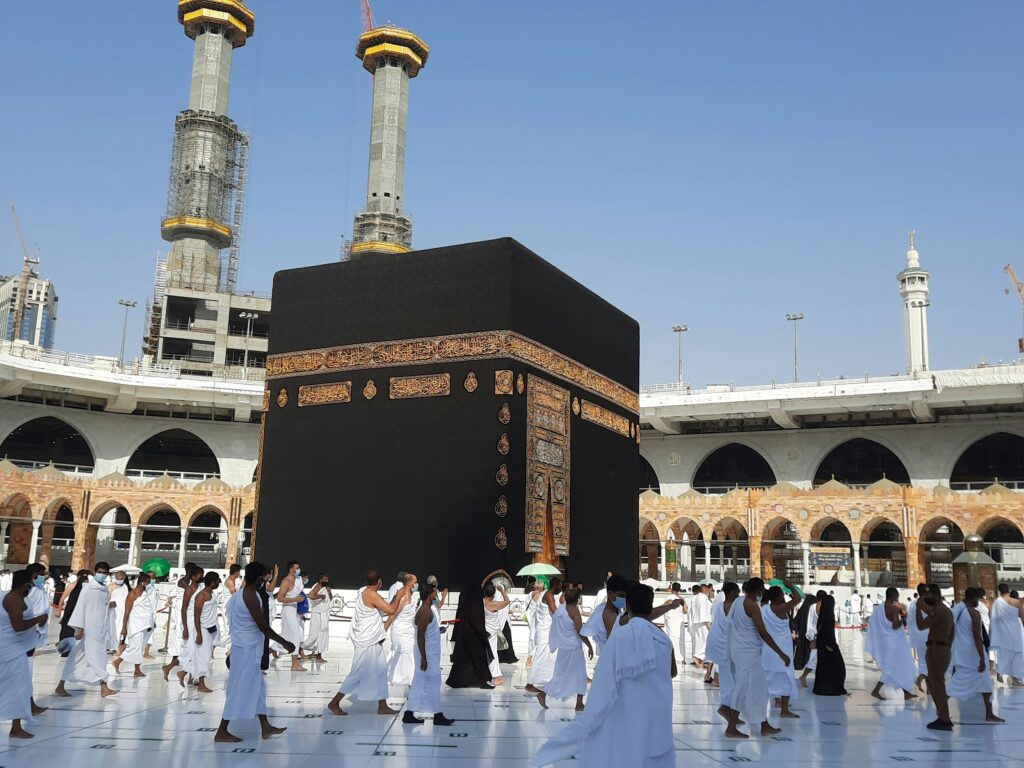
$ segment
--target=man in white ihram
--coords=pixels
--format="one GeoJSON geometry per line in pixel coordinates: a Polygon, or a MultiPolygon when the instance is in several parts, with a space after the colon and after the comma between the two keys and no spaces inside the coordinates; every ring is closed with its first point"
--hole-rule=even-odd
{"type": "Polygon", "coordinates": [[[77,642],[67,658],[60,681],[55,691],[56,696],[67,697],[71,695],[65,688],[66,681],[95,684],[99,683],[101,696],[105,697],[118,693],[106,684],[107,672],[108,589],[106,584],[110,566],[105,562],[98,562],[94,568],[94,575],[82,586],[78,601],[67,625],[75,629],[77,642]]]}
{"type": "Polygon", "coordinates": [[[999,594],[993,602],[990,614],[990,644],[996,651],[996,669],[1000,683],[1004,675],[1009,676],[1011,687],[1019,687],[1024,684],[1024,635],[1022,635],[1022,617],[1024,613],[1021,600],[1010,597],[1008,584],[1000,583],[998,587],[999,594]]]}
{"type": "Polygon", "coordinates": [[[871,693],[876,699],[885,700],[881,693],[883,685],[890,685],[903,691],[905,701],[917,697],[911,692],[914,687],[916,667],[911,653],[909,639],[903,625],[903,607],[899,600],[899,591],[895,588],[891,587],[887,589],[885,602],[876,605],[869,620],[865,651],[871,655],[881,672],[880,679],[871,693]]]}
{"type": "Polygon", "coordinates": [[[981,694],[985,709],[986,722],[1000,723],[1005,721],[995,715],[992,708],[993,682],[988,671],[987,656],[983,643],[981,616],[977,609],[980,597],[984,595],[984,589],[971,587],[965,591],[964,600],[953,608],[954,626],[954,639],[952,645],[952,676],[947,686],[947,695],[959,699],[963,705],[969,697],[981,694]]]}
{"type": "Polygon", "coordinates": [[[413,681],[415,666],[414,649],[416,642],[416,632],[415,619],[418,607],[413,599],[417,589],[417,577],[413,574],[407,574],[400,594],[398,610],[385,622],[385,628],[389,633],[391,642],[390,656],[388,660],[388,677],[389,691],[396,696],[405,696],[413,681]]]}
{"type": "Polygon", "coordinates": [[[690,625],[693,638],[693,646],[692,653],[695,666],[703,666],[706,649],[706,645],[712,617],[712,607],[711,602],[707,595],[707,587],[703,585],[698,585],[700,590],[695,593],[689,612],[690,625]]]}
{"type": "Polygon", "coordinates": [[[654,592],[644,584],[630,584],[626,595],[627,623],[617,627],[607,640],[595,670],[586,708],[572,723],[540,748],[532,762],[532,766],[544,766],[576,757],[580,765],[589,768],[667,768],[676,765],[675,744],[672,731],[672,678],[678,673],[672,642],[651,620],[654,592]]]}
{"type": "Polygon", "coordinates": [[[493,685],[504,685],[498,654],[498,637],[502,632],[508,617],[508,609],[511,602],[505,591],[504,586],[488,583],[484,589],[484,609],[485,627],[492,656],[489,667],[493,685]]]}
{"type": "Polygon", "coordinates": [[[393,715],[398,713],[387,705],[388,687],[387,667],[383,646],[386,636],[382,614],[390,616],[398,610],[401,597],[409,594],[408,585],[398,592],[391,603],[386,603],[378,592],[382,585],[378,571],[372,570],[366,574],[366,586],[360,589],[357,595],[350,637],[355,649],[350,673],[340,685],[338,692],[328,705],[330,713],[340,716],[348,715],[340,705],[345,696],[349,695],[358,700],[378,702],[378,715],[393,715]]]}

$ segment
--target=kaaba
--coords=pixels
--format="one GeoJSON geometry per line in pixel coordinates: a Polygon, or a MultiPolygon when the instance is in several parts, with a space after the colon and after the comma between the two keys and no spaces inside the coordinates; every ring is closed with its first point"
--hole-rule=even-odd
{"type": "Polygon", "coordinates": [[[441,583],[458,590],[500,568],[514,576],[523,565],[541,561],[560,566],[570,580],[598,590],[609,570],[633,576],[638,572],[638,408],[639,330],[637,322],[514,240],[509,238],[405,253],[363,254],[354,260],[278,272],[273,283],[273,326],[269,342],[261,435],[254,558],[269,563],[299,560],[305,573],[329,572],[333,585],[360,586],[368,569],[378,569],[387,582],[398,570],[437,575],[441,583]]]}

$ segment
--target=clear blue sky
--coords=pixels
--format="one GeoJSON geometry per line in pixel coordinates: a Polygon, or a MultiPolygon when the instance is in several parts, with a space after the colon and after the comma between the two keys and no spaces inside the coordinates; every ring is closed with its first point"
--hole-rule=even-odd
{"type": "MultiPolygon", "coordinates": [[[[431,45],[430,62],[411,87],[406,199],[418,248],[511,235],[641,321],[643,383],[674,381],[676,349],[671,324],[689,323],[684,359],[690,383],[756,383],[791,377],[791,335],[784,313],[802,311],[801,372],[826,376],[899,373],[903,366],[902,310],[895,275],[903,266],[907,229],[916,228],[923,265],[933,273],[930,321],[933,368],[1015,358],[1022,312],[1001,269],[1010,260],[1024,272],[1019,226],[1024,214],[1024,5],[1016,0],[980,2],[601,2],[571,3],[377,0],[375,16],[415,30],[431,45]]],[[[42,10],[37,3],[0,3],[0,53],[4,106],[0,129],[0,198],[16,203],[28,239],[41,247],[43,273],[55,281],[60,298],[57,347],[116,355],[120,337],[119,296],[140,301],[128,331],[137,341],[160,240],[174,115],[186,106],[192,46],[175,20],[174,0],[57,1],[42,10]]],[[[333,260],[364,197],[370,80],[352,53],[360,28],[357,0],[252,0],[257,35],[236,52],[229,114],[254,137],[240,287],[267,292],[275,270],[333,260]]],[[[19,269],[18,244],[6,210],[0,221],[0,271],[19,269]]]]}

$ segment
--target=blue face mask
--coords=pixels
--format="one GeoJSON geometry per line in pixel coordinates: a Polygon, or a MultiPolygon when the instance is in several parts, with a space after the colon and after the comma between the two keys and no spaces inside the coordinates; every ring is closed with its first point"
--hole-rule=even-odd
{"type": "Polygon", "coordinates": [[[621,611],[625,607],[626,601],[625,597],[616,597],[613,601],[614,606],[621,611]]]}
{"type": "Polygon", "coordinates": [[[96,582],[101,585],[103,585],[107,582],[108,575],[104,573],[96,573],[93,577],[96,582]]]}
{"type": "Polygon", "coordinates": [[[297,579],[301,574],[301,569],[296,569],[294,575],[297,579]]]}
{"type": "Polygon", "coordinates": [[[45,583],[45,578],[41,575],[35,577],[33,582],[35,587],[43,588],[45,583]]]}

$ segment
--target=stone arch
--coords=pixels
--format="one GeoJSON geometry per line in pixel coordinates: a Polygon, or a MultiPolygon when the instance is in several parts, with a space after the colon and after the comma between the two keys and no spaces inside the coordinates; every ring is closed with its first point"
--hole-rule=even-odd
{"type": "Polygon", "coordinates": [[[963,532],[958,523],[947,516],[938,516],[929,519],[921,525],[918,545],[920,569],[926,583],[935,583],[942,587],[952,586],[952,562],[963,550],[963,532]]]}
{"type": "Polygon", "coordinates": [[[26,419],[8,433],[0,445],[0,457],[6,457],[14,462],[25,461],[42,464],[78,465],[90,471],[95,467],[96,452],[91,440],[84,432],[66,419],[52,416],[42,416],[26,419]]]}
{"type": "MultiPolygon", "coordinates": [[[[687,515],[679,515],[669,525],[666,532],[666,537],[669,541],[665,548],[673,550],[675,559],[674,580],[685,581],[697,581],[704,577],[703,573],[705,558],[706,537],[705,532],[697,520],[687,515]]],[[[671,564],[673,556],[667,555],[666,560],[671,564]]]]}
{"type": "Polygon", "coordinates": [[[204,504],[195,510],[188,516],[186,526],[191,528],[200,517],[212,513],[218,515],[223,521],[226,527],[229,523],[228,516],[221,508],[214,504],[204,504]]]}
{"type": "Polygon", "coordinates": [[[833,478],[849,486],[866,486],[885,478],[900,484],[909,484],[910,479],[907,460],[899,448],[873,434],[871,438],[857,436],[839,440],[823,451],[814,467],[813,486],[820,486],[833,478]]]}
{"type": "Polygon", "coordinates": [[[161,474],[165,473],[174,474],[221,476],[220,462],[208,442],[191,431],[179,428],[174,428],[157,432],[137,442],[129,455],[125,473],[130,474],[139,472],[161,474]]]}
{"type": "Polygon", "coordinates": [[[868,572],[870,585],[878,587],[906,587],[908,583],[907,551],[904,542],[904,533],[900,524],[886,516],[876,516],[862,526],[859,539],[863,554],[861,560],[862,568],[868,572]]]}
{"type": "Polygon", "coordinates": [[[837,518],[832,516],[827,516],[816,521],[811,528],[810,536],[810,540],[815,542],[842,543],[852,543],[854,540],[850,529],[844,522],[837,518]],[[841,537],[845,535],[845,539],[841,537]]]}
{"type": "Polygon", "coordinates": [[[1006,516],[992,516],[984,519],[978,524],[976,533],[987,540],[991,537],[994,532],[1001,528],[1006,528],[1015,531],[1017,535],[1011,538],[1021,537],[1024,542],[1024,533],[1019,523],[1006,516]]]}
{"type": "Polygon", "coordinates": [[[799,525],[789,518],[781,515],[779,515],[769,520],[762,528],[762,541],[800,541],[804,534],[799,525]]]}
{"type": "Polygon", "coordinates": [[[802,551],[800,542],[807,535],[797,523],[785,516],[778,515],[766,522],[762,529],[762,538],[760,550],[760,563],[761,575],[766,579],[802,572],[802,551]]]}
{"type": "Polygon", "coordinates": [[[691,487],[702,492],[723,493],[734,488],[751,488],[770,487],[776,484],[778,474],[765,454],[744,442],[732,441],[709,450],[700,460],[691,480],[691,487]]]}
{"type": "Polygon", "coordinates": [[[713,577],[720,581],[733,581],[740,582],[750,577],[750,560],[749,535],[744,523],[734,516],[727,516],[715,521],[710,544],[713,577]]]}
{"type": "Polygon", "coordinates": [[[656,524],[650,520],[641,517],[640,524],[640,545],[641,577],[660,580],[661,556],[661,537],[656,524]]]}
{"type": "Polygon", "coordinates": [[[1024,487],[1024,436],[1006,431],[999,431],[974,440],[959,452],[947,475],[951,488],[977,490],[995,482],[1024,487]]]}
{"type": "Polygon", "coordinates": [[[101,501],[94,505],[90,511],[89,516],[89,522],[92,524],[100,523],[103,517],[112,510],[120,508],[126,510],[132,523],[136,521],[130,507],[119,499],[115,498],[109,498],[101,501]]]}
{"type": "Polygon", "coordinates": [[[49,502],[45,507],[41,509],[41,518],[45,521],[52,521],[56,516],[61,507],[68,507],[74,516],[76,506],[74,501],[68,495],[60,495],[49,502]]]}
{"type": "Polygon", "coordinates": [[[660,494],[661,483],[656,471],[651,463],[642,454],[638,454],[639,466],[639,492],[641,493],[647,490],[652,490],[660,494]]]}
{"type": "Polygon", "coordinates": [[[155,514],[168,512],[173,513],[177,518],[179,527],[181,526],[183,517],[180,511],[173,505],[165,501],[159,501],[151,504],[143,510],[143,512],[139,515],[137,524],[141,526],[148,525],[155,514]]]}
{"type": "Polygon", "coordinates": [[[24,493],[18,492],[13,492],[6,497],[0,504],[0,517],[9,518],[19,518],[32,519],[36,517],[33,513],[33,506],[31,501],[24,493]]]}
{"type": "Polygon", "coordinates": [[[115,560],[123,560],[117,556],[123,552],[126,557],[131,537],[131,527],[136,522],[131,510],[117,498],[109,498],[99,502],[90,510],[83,549],[83,566],[90,569],[96,560],[106,560],[111,563],[115,560]],[[112,520],[106,519],[111,513],[115,513],[112,520]]]}

